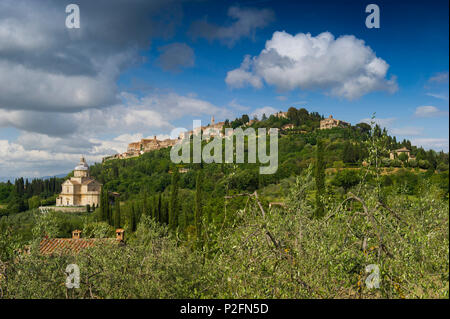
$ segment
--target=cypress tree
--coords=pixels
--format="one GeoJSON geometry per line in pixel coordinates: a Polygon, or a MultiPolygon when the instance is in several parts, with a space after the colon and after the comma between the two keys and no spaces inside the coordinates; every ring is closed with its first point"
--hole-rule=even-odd
{"type": "Polygon", "coordinates": [[[160,223],[164,222],[163,221],[162,216],[162,197],[161,193],[159,193],[158,198],[158,202],[156,210],[156,220],[160,223]]]}
{"type": "Polygon", "coordinates": [[[135,212],[135,224],[137,225],[139,222],[143,211],[142,209],[142,205],[140,205],[140,202],[138,202],[136,203],[135,212]]]}
{"type": "Polygon", "coordinates": [[[157,202],[157,198],[156,196],[152,196],[152,206],[151,215],[154,220],[157,221],[157,207],[158,203],[157,202]]]}
{"type": "Polygon", "coordinates": [[[106,221],[107,223],[108,219],[109,203],[107,191],[103,190],[102,191],[101,196],[101,200],[100,205],[101,203],[100,217],[101,221],[106,221]]]}
{"type": "Polygon", "coordinates": [[[162,197],[162,206],[161,210],[163,223],[166,223],[164,224],[168,225],[168,203],[166,198],[164,197],[162,197]]]}
{"type": "Polygon", "coordinates": [[[148,205],[148,202],[147,193],[144,193],[143,208],[142,214],[145,215],[149,215],[150,213],[148,205]]]}
{"type": "Polygon", "coordinates": [[[136,215],[134,202],[132,202],[131,207],[129,218],[129,222],[131,230],[134,232],[136,229],[136,215]]]}
{"type": "Polygon", "coordinates": [[[115,203],[114,220],[114,227],[117,228],[115,229],[120,228],[120,222],[121,218],[120,211],[120,202],[119,200],[115,203]]]}
{"type": "Polygon", "coordinates": [[[104,199],[103,188],[101,191],[100,198],[99,203],[100,201],[100,210],[97,212],[98,216],[97,214],[98,221],[102,221],[103,219],[103,213],[104,199]]]}
{"type": "Polygon", "coordinates": [[[179,177],[178,170],[175,166],[174,171],[172,178],[171,190],[169,206],[169,228],[173,230],[178,226],[178,212],[179,208],[178,201],[178,183],[179,177]]]}
{"type": "Polygon", "coordinates": [[[194,214],[195,224],[196,231],[197,243],[199,247],[202,247],[202,240],[201,242],[202,232],[201,226],[202,220],[202,171],[200,170],[197,175],[196,184],[195,205],[195,210],[194,214]]]}
{"type": "Polygon", "coordinates": [[[106,190],[104,196],[104,221],[107,222],[108,222],[109,206],[109,198],[106,190]]]}
{"type": "Polygon", "coordinates": [[[188,212],[189,208],[185,205],[184,204],[182,211],[182,227],[184,231],[187,227],[188,223],[188,212]]]}
{"type": "Polygon", "coordinates": [[[113,214],[113,208],[110,206],[108,206],[108,224],[112,226],[114,225],[113,214]]]}
{"type": "Polygon", "coordinates": [[[323,141],[319,139],[317,142],[316,156],[315,169],[315,173],[316,193],[315,200],[316,204],[315,215],[317,217],[321,217],[325,214],[324,205],[322,199],[325,192],[325,167],[323,149],[323,141]]]}

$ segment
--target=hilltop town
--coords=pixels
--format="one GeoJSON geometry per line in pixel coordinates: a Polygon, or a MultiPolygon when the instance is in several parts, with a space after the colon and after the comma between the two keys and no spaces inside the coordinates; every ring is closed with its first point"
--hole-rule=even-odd
{"type": "MultiPolygon", "coordinates": [[[[207,134],[210,138],[216,136],[225,137],[224,127],[226,127],[226,122],[224,121],[215,123],[215,119],[213,115],[211,118],[211,123],[205,126],[200,126],[186,132],[181,132],[177,139],[169,139],[160,140],[155,136],[152,138],[144,138],[136,142],[132,142],[128,144],[127,151],[109,156],[103,158],[103,162],[116,159],[124,159],[137,157],[145,153],[173,146],[185,139],[202,132],[202,134],[207,134]]],[[[331,114],[328,118],[321,120],[319,129],[330,129],[336,127],[349,127],[351,123],[336,119],[335,120],[331,114]]],[[[286,119],[288,118],[288,112],[279,111],[279,112],[273,114],[274,117],[286,119]]],[[[248,127],[260,121],[256,119],[249,120],[241,126],[248,127]]],[[[289,123],[281,127],[282,130],[287,130],[294,129],[296,125],[289,123]]],[[[306,130],[301,132],[306,133],[306,130]]]]}
{"type": "MultiPolygon", "coordinates": [[[[177,143],[184,139],[189,138],[193,135],[200,133],[205,134],[207,133],[210,137],[217,136],[224,137],[223,129],[225,125],[225,122],[221,122],[215,123],[214,115],[211,117],[211,123],[206,126],[201,126],[197,127],[190,131],[180,133],[178,138],[174,139],[169,138],[164,140],[159,140],[155,135],[152,139],[144,138],[137,142],[132,142],[128,144],[127,151],[123,153],[120,153],[109,156],[103,158],[103,162],[110,160],[117,159],[123,159],[137,157],[145,153],[173,146],[177,143]]],[[[247,122],[247,125],[251,125],[254,121],[254,120],[247,122]]]]}

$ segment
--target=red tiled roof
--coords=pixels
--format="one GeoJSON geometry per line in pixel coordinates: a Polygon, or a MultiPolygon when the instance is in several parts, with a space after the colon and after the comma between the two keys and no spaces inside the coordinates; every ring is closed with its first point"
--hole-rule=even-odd
{"type": "Polygon", "coordinates": [[[86,248],[93,247],[98,244],[110,243],[111,244],[119,243],[119,241],[114,238],[82,238],[78,239],[68,238],[45,238],[41,240],[39,249],[40,253],[45,255],[58,254],[75,254],[86,248]]]}

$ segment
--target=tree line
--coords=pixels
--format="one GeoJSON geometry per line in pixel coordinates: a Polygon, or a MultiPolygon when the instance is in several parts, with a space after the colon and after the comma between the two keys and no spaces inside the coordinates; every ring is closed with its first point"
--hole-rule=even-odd
{"type": "Polygon", "coordinates": [[[43,205],[53,204],[56,197],[61,191],[61,186],[65,179],[54,177],[47,179],[33,179],[30,181],[22,177],[15,179],[14,184],[9,181],[5,183],[0,183],[0,203],[6,203],[7,207],[4,213],[16,213],[20,212],[43,205]]]}

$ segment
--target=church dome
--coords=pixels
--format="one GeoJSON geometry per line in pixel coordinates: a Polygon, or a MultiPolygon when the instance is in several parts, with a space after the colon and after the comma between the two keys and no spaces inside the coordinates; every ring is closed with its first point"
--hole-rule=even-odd
{"type": "Polygon", "coordinates": [[[86,162],[84,158],[85,157],[82,157],[79,164],[75,167],[75,170],[78,171],[88,171],[89,169],[89,167],[86,162]]]}

